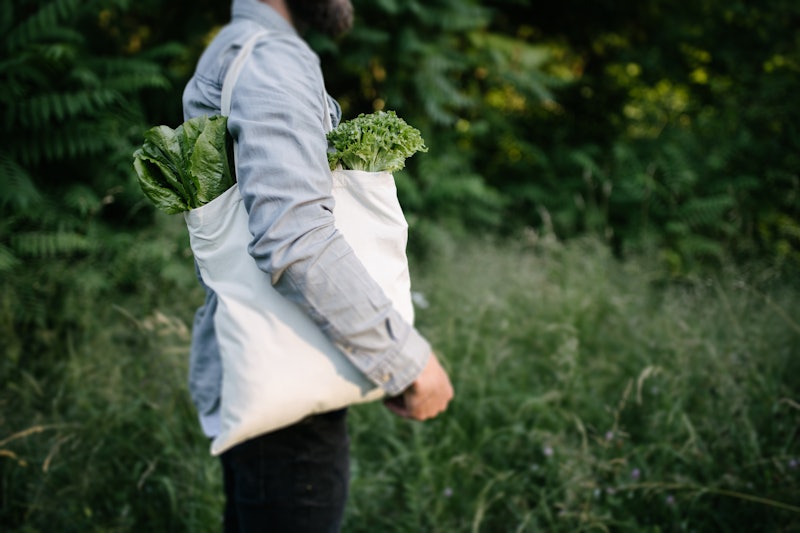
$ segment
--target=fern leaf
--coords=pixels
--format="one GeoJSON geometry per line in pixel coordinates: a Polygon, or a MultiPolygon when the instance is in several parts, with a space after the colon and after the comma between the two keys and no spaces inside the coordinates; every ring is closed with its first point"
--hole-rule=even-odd
{"type": "Polygon", "coordinates": [[[37,46],[38,56],[44,59],[52,65],[56,70],[62,71],[74,62],[78,55],[78,51],[77,47],[68,43],[59,42],[50,44],[37,46]]]}
{"type": "Polygon", "coordinates": [[[12,247],[20,256],[41,259],[47,259],[89,251],[92,247],[91,241],[84,235],[73,232],[26,232],[14,235],[11,240],[12,247]]]}
{"type": "Polygon", "coordinates": [[[20,161],[22,165],[34,165],[47,161],[56,161],[98,154],[111,147],[118,141],[108,133],[116,131],[113,116],[72,124],[68,127],[44,129],[37,131],[27,131],[25,135],[13,140],[15,142],[6,147],[12,157],[20,161]],[[98,132],[107,132],[99,136],[98,132]]]}
{"type": "Polygon", "coordinates": [[[42,34],[59,25],[59,23],[77,14],[83,3],[81,0],[54,0],[44,5],[10,31],[6,38],[6,46],[9,52],[13,52],[38,40],[42,34]]]}
{"type": "Polygon", "coordinates": [[[2,180],[0,180],[0,206],[9,206],[15,210],[26,210],[38,203],[41,199],[41,195],[34,184],[32,179],[28,172],[5,153],[0,151],[0,175],[2,175],[2,180]]]}
{"type": "Polygon", "coordinates": [[[161,62],[165,63],[169,60],[179,58],[187,52],[187,48],[186,46],[176,42],[169,42],[149,49],[141,53],[140,57],[146,61],[137,62],[143,66],[154,64],[150,62],[161,62]]]}
{"type": "Polygon", "coordinates": [[[24,126],[34,129],[45,127],[51,127],[54,121],[63,122],[74,118],[82,114],[95,115],[111,105],[122,101],[118,92],[107,88],[100,88],[95,90],[90,90],[67,92],[52,92],[35,95],[20,103],[15,114],[17,120],[24,126]]]}
{"type": "Polygon", "coordinates": [[[43,29],[41,33],[37,35],[37,41],[28,48],[37,48],[50,43],[58,43],[62,45],[71,45],[77,47],[81,46],[86,42],[86,38],[84,34],[78,30],[61,24],[43,29]]]}
{"type": "Polygon", "coordinates": [[[0,244],[0,273],[4,273],[9,271],[18,265],[20,262],[19,258],[13,253],[11,249],[1,243],[0,244]]]}
{"type": "Polygon", "coordinates": [[[729,224],[725,221],[725,216],[734,205],[733,197],[725,195],[717,195],[709,197],[698,197],[692,198],[684,205],[680,211],[680,216],[684,220],[693,228],[698,229],[702,228],[718,230],[728,234],[732,229],[729,224]]]}
{"type": "Polygon", "coordinates": [[[97,81],[107,88],[115,90],[122,94],[135,93],[143,89],[165,89],[171,86],[170,82],[164,74],[163,70],[159,64],[150,61],[127,58],[100,58],[88,63],[92,73],[97,76],[97,81]]]}
{"type": "Polygon", "coordinates": [[[456,82],[458,65],[440,54],[427,54],[425,58],[420,65],[415,80],[416,89],[431,119],[441,124],[452,124],[459,118],[451,109],[467,108],[474,104],[473,99],[463,92],[456,82]]]}
{"type": "Polygon", "coordinates": [[[38,326],[44,326],[48,312],[48,308],[47,303],[41,294],[41,290],[34,287],[33,284],[21,284],[13,286],[3,285],[4,292],[3,295],[3,304],[14,309],[14,320],[16,324],[23,325],[29,325],[34,324],[38,326]]]}
{"type": "Polygon", "coordinates": [[[171,85],[170,81],[164,76],[159,73],[153,72],[132,72],[123,76],[118,76],[112,79],[106,80],[105,85],[125,93],[134,93],[146,89],[169,89],[171,85]]]}

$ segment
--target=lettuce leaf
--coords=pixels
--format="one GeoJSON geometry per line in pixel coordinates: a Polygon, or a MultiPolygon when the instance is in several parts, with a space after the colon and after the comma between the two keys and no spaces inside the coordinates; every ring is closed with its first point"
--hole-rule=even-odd
{"type": "Polygon", "coordinates": [[[209,202],[231,187],[235,181],[231,143],[227,130],[227,118],[222,116],[207,117],[203,116],[185,122],[173,130],[166,126],[157,126],[145,132],[143,145],[133,154],[133,165],[143,192],[157,208],[171,214],[178,213],[199,207],[209,202]]]}
{"type": "Polygon", "coordinates": [[[370,114],[361,114],[356,118],[341,123],[327,135],[332,148],[328,155],[329,166],[333,170],[339,165],[346,169],[374,172],[384,171],[393,172],[404,169],[406,159],[417,152],[427,152],[428,150],[419,131],[408,124],[393,111],[380,111],[370,114]]]}

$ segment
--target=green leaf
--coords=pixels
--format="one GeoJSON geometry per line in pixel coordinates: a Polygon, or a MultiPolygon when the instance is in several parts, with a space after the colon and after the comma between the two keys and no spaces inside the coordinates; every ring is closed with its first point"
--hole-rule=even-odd
{"type": "Polygon", "coordinates": [[[159,161],[151,159],[144,155],[142,149],[135,151],[133,165],[138,177],[139,184],[143,192],[156,207],[169,214],[175,214],[189,209],[187,202],[178,192],[169,186],[164,178],[165,173],[170,172],[159,161]]]}
{"type": "Polygon", "coordinates": [[[417,152],[427,152],[427,148],[419,131],[408,124],[393,111],[380,111],[370,114],[361,114],[354,119],[342,123],[329,133],[327,137],[334,149],[327,154],[331,170],[340,164],[346,169],[374,172],[382,171],[393,172],[404,169],[406,159],[417,152]]]}
{"type": "Polygon", "coordinates": [[[147,158],[162,170],[161,174],[156,174],[152,176],[157,182],[172,188],[188,202],[192,197],[187,187],[187,183],[184,177],[184,159],[181,145],[176,131],[166,126],[157,126],[145,132],[145,140],[142,146],[142,156],[147,158]]]}
{"type": "Polygon", "coordinates": [[[235,181],[235,173],[231,166],[232,157],[229,157],[229,138],[227,130],[227,118],[220,116],[207,117],[203,116],[188,120],[174,130],[166,126],[153,127],[145,133],[145,140],[141,148],[134,153],[134,166],[143,192],[159,209],[172,214],[199,207],[209,202],[231,187],[235,181]]]}
{"type": "Polygon", "coordinates": [[[233,173],[230,167],[226,149],[227,121],[225,117],[217,116],[206,120],[196,139],[189,161],[188,171],[197,187],[197,199],[198,205],[202,205],[214,199],[231,187],[234,182],[233,173]]]}

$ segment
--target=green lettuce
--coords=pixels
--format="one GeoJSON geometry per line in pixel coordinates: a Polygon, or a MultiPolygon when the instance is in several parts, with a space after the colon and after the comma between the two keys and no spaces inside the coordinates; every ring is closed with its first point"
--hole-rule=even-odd
{"type": "Polygon", "coordinates": [[[222,116],[203,117],[188,120],[174,130],[166,126],[157,126],[145,132],[143,145],[133,153],[133,163],[141,189],[156,207],[171,215],[199,207],[209,202],[230,188],[235,182],[235,172],[233,168],[232,143],[227,131],[227,118],[222,116]]]}
{"type": "Polygon", "coordinates": [[[394,172],[404,168],[406,159],[417,152],[427,152],[428,150],[419,131],[408,124],[393,111],[380,111],[370,114],[361,114],[356,118],[341,123],[327,135],[332,148],[328,155],[329,166],[333,171],[339,164],[345,169],[375,172],[385,171],[394,172]]]}

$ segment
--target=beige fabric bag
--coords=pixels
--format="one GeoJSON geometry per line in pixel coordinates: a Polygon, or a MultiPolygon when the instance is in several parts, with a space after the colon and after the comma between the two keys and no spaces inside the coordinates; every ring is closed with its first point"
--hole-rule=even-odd
{"type": "MultiPolygon", "coordinates": [[[[307,416],[381,398],[384,392],[365,377],[333,344],[307,315],[273,288],[269,276],[258,268],[247,249],[252,237],[248,228],[248,217],[238,187],[234,186],[208,204],[185,213],[191,246],[204,281],[218,296],[218,305],[214,320],[222,361],[221,428],[210,449],[215,456],[248,439],[299,421],[307,416]]],[[[398,199],[392,174],[336,170],[332,175],[336,225],[370,273],[384,290],[404,319],[414,321],[406,254],[407,226],[398,199]]],[[[230,93],[239,71],[261,33],[244,46],[231,67],[223,87],[223,114],[228,115],[230,108],[230,93]]]]}

